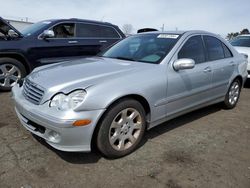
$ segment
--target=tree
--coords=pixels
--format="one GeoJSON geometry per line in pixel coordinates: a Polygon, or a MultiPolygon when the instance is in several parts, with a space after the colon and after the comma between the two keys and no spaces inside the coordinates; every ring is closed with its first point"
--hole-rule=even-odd
{"type": "Polygon", "coordinates": [[[239,33],[242,34],[249,34],[249,30],[246,28],[244,29],[239,33]]]}
{"type": "Polygon", "coordinates": [[[226,38],[229,40],[233,39],[234,38],[239,35],[239,32],[234,32],[236,33],[232,32],[230,33],[228,33],[226,38]]]}
{"type": "Polygon", "coordinates": [[[245,34],[250,34],[249,30],[246,28],[244,29],[239,32],[234,32],[228,33],[226,38],[229,40],[230,40],[238,36],[238,35],[245,34]]]}
{"type": "Polygon", "coordinates": [[[132,34],[133,28],[134,27],[130,24],[124,24],[122,27],[122,29],[125,35],[129,35],[132,34]]]}

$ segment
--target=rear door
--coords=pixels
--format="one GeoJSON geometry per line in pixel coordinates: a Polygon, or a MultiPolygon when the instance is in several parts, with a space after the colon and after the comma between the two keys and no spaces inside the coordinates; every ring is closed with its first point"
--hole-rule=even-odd
{"type": "Polygon", "coordinates": [[[115,29],[114,27],[110,26],[102,25],[91,23],[84,23],[78,22],[76,28],[76,32],[78,44],[79,45],[81,49],[81,53],[84,55],[95,55],[104,50],[122,38],[119,34],[115,29]]]}
{"type": "Polygon", "coordinates": [[[168,102],[167,107],[167,112],[168,116],[170,116],[189,109],[210,100],[211,96],[211,91],[210,93],[211,85],[212,70],[210,64],[210,63],[206,61],[205,51],[202,39],[200,35],[196,35],[188,38],[178,52],[174,56],[169,64],[167,74],[168,74],[167,99],[168,102]],[[179,70],[177,71],[173,69],[173,64],[177,59],[181,59],[183,58],[187,58],[195,60],[195,66],[193,69],[179,70]]]}
{"type": "Polygon", "coordinates": [[[227,91],[228,87],[229,81],[234,71],[236,64],[234,61],[232,53],[226,45],[220,40],[215,37],[205,35],[207,36],[203,36],[204,41],[206,50],[207,52],[207,58],[210,63],[213,72],[212,79],[212,94],[215,98],[218,97],[224,96],[227,91]]]}

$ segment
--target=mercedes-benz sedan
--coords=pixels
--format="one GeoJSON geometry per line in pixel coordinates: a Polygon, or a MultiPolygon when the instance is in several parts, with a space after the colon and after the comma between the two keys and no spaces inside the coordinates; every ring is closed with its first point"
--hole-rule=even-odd
{"type": "Polygon", "coordinates": [[[126,38],[115,45],[98,57],[83,59],[37,68],[23,81],[12,88],[16,112],[23,126],[32,133],[42,138],[54,148],[65,151],[90,151],[92,146],[96,146],[105,157],[116,158],[129,154],[137,148],[146,130],[187,112],[212,104],[222,102],[226,108],[234,108],[239,98],[242,86],[247,77],[247,61],[245,57],[237,52],[228,42],[218,36],[211,33],[200,31],[189,31],[185,32],[157,32],[143,33],[126,38]]]}

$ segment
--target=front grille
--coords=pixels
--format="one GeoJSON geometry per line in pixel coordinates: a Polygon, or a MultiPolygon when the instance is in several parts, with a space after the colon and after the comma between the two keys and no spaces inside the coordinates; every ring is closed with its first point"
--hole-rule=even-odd
{"type": "Polygon", "coordinates": [[[23,94],[25,98],[34,104],[37,104],[38,105],[41,101],[43,97],[44,93],[44,89],[27,79],[25,79],[23,86],[23,94]]]}

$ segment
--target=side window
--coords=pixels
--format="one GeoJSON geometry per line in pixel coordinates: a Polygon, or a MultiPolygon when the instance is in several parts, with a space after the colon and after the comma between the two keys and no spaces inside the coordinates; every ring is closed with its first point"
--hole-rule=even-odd
{"type": "Polygon", "coordinates": [[[78,25],[77,23],[77,27],[76,32],[77,37],[90,38],[96,38],[100,36],[100,32],[98,27],[96,25],[88,24],[79,23],[78,25]]]}
{"type": "Polygon", "coordinates": [[[208,55],[208,59],[211,61],[222,59],[224,58],[224,50],[222,46],[222,42],[218,39],[214,37],[210,36],[204,36],[204,40],[206,47],[208,55]]]}
{"type": "Polygon", "coordinates": [[[89,38],[119,38],[119,36],[117,32],[111,27],[104,26],[92,24],[88,24],[80,23],[76,25],[78,26],[77,27],[76,32],[78,37],[89,38]]]}
{"type": "Polygon", "coordinates": [[[111,27],[101,26],[102,30],[102,36],[106,38],[120,38],[119,34],[117,32],[114,28],[111,27]]]}
{"type": "Polygon", "coordinates": [[[71,38],[75,37],[75,24],[73,23],[61,23],[63,24],[59,24],[53,27],[52,30],[53,30],[55,34],[55,38],[71,38]]]}
{"type": "Polygon", "coordinates": [[[227,58],[233,57],[232,53],[227,46],[223,43],[222,44],[224,51],[224,57],[227,58]]]}
{"type": "Polygon", "coordinates": [[[186,41],[186,42],[181,49],[178,54],[178,59],[185,58],[189,58],[194,60],[196,64],[200,63],[205,62],[205,54],[203,44],[201,37],[202,36],[194,36],[190,38],[186,41]]]}

